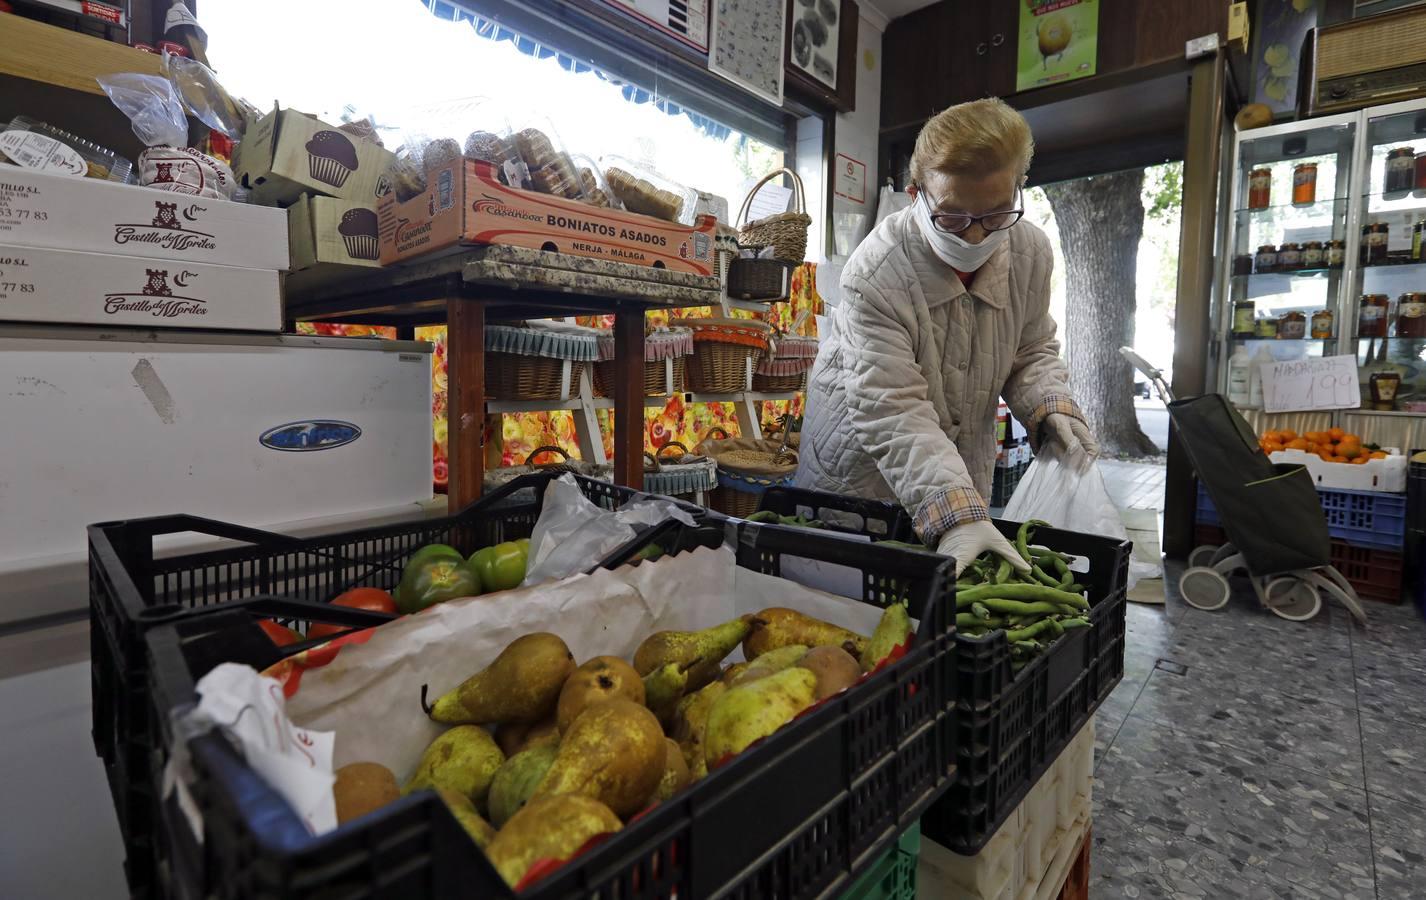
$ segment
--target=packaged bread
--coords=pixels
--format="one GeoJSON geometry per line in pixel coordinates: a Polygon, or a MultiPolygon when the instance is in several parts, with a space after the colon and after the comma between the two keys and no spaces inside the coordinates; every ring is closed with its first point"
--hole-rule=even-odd
{"type": "Polygon", "coordinates": [[[463,152],[466,159],[483,161],[494,165],[502,183],[519,189],[529,189],[531,185],[531,174],[517,150],[513,139],[484,130],[470,132],[465,141],[463,152]]]}
{"type": "Polygon", "coordinates": [[[71,133],[20,114],[8,123],[0,122],[0,163],[9,163],[44,172],[103,179],[124,183],[131,181],[132,163],[110,150],[71,133]]]}
{"type": "Polygon", "coordinates": [[[399,202],[404,202],[425,192],[428,184],[420,153],[413,151],[410,145],[403,145],[396,152],[392,161],[387,168],[386,177],[399,202]]]}
{"type": "Polygon", "coordinates": [[[623,169],[611,166],[606,169],[605,176],[612,192],[627,210],[672,222],[679,222],[685,199],[670,191],[658,188],[651,182],[623,169]]]}
{"type": "Polygon", "coordinates": [[[427,173],[462,157],[462,147],[453,138],[438,138],[424,143],[421,156],[422,166],[427,173]]]}
{"type": "Polygon", "coordinates": [[[608,208],[618,208],[609,191],[607,182],[600,168],[590,157],[582,155],[573,155],[571,160],[576,169],[583,194],[583,202],[593,206],[608,208]]]}

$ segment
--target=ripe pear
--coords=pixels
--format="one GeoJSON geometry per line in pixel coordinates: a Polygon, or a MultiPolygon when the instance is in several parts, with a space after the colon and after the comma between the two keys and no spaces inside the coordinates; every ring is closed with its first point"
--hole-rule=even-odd
{"type": "Polygon", "coordinates": [[[751,628],[742,645],[747,659],[752,660],[771,650],[790,645],[801,644],[809,647],[822,646],[841,646],[854,656],[860,656],[868,640],[859,634],[788,608],[773,607],[763,610],[750,617],[751,628]]]}
{"type": "Polygon", "coordinates": [[[597,799],[623,819],[641,810],[659,782],[665,767],[664,736],[657,720],[649,710],[628,700],[616,699],[594,704],[577,717],[562,738],[554,762],[531,796],[531,800],[562,794],[581,794],[597,799]]]}
{"type": "Polygon", "coordinates": [[[906,643],[912,634],[912,625],[907,608],[903,603],[895,602],[885,610],[871,638],[867,643],[860,656],[860,667],[862,672],[870,672],[893,653],[896,648],[906,643]]]}
{"type": "Polygon", "coordinates": [[[677,703],[685,695],[689,678],[689,667],[681,666],[677,663],[669,663],[645,675],[643,681],[645,696],[645,705],[652,711],[663,725],[671,722],[677,703]]]}
{"type": "Polygon", "coordinates": [[[703,744],[706,764],[711,771],[728,757],[737,755],[753,743],[775,732],[815,701],[816,676],[806,668],[792,667],[753,681],[731,687],[714,702],[709,712],[703,744]]]}
{"type": "Polygon", "coordinates": [[[456,820],[466,831],[478,847],[483,849],[495,838],[496,830],[479,813],[469,798],[462,794],[449,788],[437,788],[437,792],[456,820]]]}
{"type": "Polygon", "coordinates": [[[559,733],[556,719],[552,716],[538,722],[507,722],[499,724],[495,729],[494,736],[497,743],[508,758],[520,752],[548,743],[558,743],[559,733]]]}
{"type": "Polygon", "coordinates": [[[645,684],[633,667],[620,658],[611,656],[598,656],[579,666],[564,684],[560,692],[556,710],[558,731],[563,734],[577,717],[589,706],[601,701],[622,698],[640,704],[645,703],[645,684]]]}
{"type": "Polygon", "coordinates": [[[861,677],[861,668],[856,659],[839,647],[818,647],[810,649],[795,665],[813,672],[817,679],[815,699],[820,701],[852,686],[861,677]]]}
{"type": "Polygon", "coordinates": [[[729,681],[730,686],[746,683],[772,674],[797,664],[809,652],[809,647],[798,644],[779,648],[766,652],[751,662],[741,673],[729,681]]]}
{"type": "Polygon", "coordinates": [[[677,704],[670,736],[678,742],[694,779],[702,778],[708,772],[703,747],[709,711],[716,700],[729,689],[727,684],[722,680],[713,682],[699,690],[686,696],[677,704]]]}
{"type": "Polygon", "coordinates": [[[511,818],[484,849],[489,860],[512,888],[519,884],[533,864],[541,860],[566,860],[592,838],[600,834],[620,831],[622,822],[607,806],[592,798],[576,794],[564,794],[532,800],[511,818]]]}
{"type": "Polygon", "coordinates": [[[749,663],[745,661],[731,664],[725,668],[721,676],[722,680],[725,684],[731,684],[749,667],[749,663]]]}
{"type": "Polygon", "coordinates": [[[633,658],[634,667],[642,677],[670,663],[689,667],[687,690],[696,691],[720,676],[722,660],[748,635],[750,624],[741,617],[701,631],[663,631],[652,634],[638,647],[633,658]]]}
{"type": "Polygon", "coordinates": [[[336,778],[333,787],[338,825],[357,818],[400,798],[401,792],[395,775],[383,765],[372,762],[356,762],[341,767],[335,771],[336,778]]]}
{"type": "Polygon", "coordinates": [[[426,748],[414,773],[403,788],[404,795],[421,789],[447,787],[465,796],[478,806],[483,804],[495,773],[505,761],[504,755],[487,730],[473,725],[462,725],[451,729],[439,736],[426,748]]]}
{"type": "Polygon", "coordinates": [[[654,800],[660,802],[667,800],[688,784],[692,777],[686,760],[679,744],[669,738],[665,738],[666,761],[663,774],[654,793],[654,800]]]}
{"type": "Polygon", "coordinates": [[[491,823],[498,828],[503,826],[517,811],[525,805],[534,789],[544,777],[555,760],[558,750],[557,743],[544,743],[532,749],[520,752],[508,758],[495,774],[491,783],[487,800],[487,806],[491,823]]]}
{"type": "Polygon", "coordinates": [[[452,724],[482,724],[512,721],[534,722],[544,718],[553,711],[564,683],[575,668],[573,657],[563,640],[551,633],[539,632],[522,636],[511,642],[490,665],[440,697],[427,711],[434,721],[452,724]]]}

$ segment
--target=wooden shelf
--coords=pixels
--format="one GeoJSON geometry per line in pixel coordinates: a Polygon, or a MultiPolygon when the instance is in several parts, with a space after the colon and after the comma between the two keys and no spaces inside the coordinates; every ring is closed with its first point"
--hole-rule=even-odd
{"type": "Polygon", "coordinates": [[[14,15],[3,15],[4,28],[0,28],[0,75],[6,75],[81,92],[103,96],[103,92],[96,80],[97,76],[127,72],[160,75],[160,56],[112,42],[14,15]]]}

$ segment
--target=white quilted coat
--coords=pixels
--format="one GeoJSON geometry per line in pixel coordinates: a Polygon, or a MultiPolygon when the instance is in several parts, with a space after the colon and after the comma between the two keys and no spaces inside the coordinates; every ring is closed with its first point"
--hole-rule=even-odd
{"type": "Polygon", "coordinates": [[[996,453],[995,414],[1001,396],[1034,438],[1046,413],[1063,412],[1080,417],[1067,391],[1067,375],[1048,308],[1053,257],[1048,239],[1034,224],[1023,221],[1012,227],[1007,240],[977,272],[968,292],[952,269],[933,254],[909,208],[886,218],[855,251],[842,275],[842,301],[834,311],[809,380],[796,486],[897,502],[913,513],[918,533],[930,543],[955,524],[989,516],[986,507],[996,453]]]}

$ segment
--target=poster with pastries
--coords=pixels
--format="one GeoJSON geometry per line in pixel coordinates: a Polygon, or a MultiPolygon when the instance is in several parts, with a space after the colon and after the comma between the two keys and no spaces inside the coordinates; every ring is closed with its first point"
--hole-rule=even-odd
{"type": "Polygon", "coordinates": [[[840,0],[795,0],[792,9],[791,34],[789,59],[793,67],[809,75],[832,90],[836,90],[840,27],[840,0]]]}
{"type": "Polygon", "coordinates": [[[1099,0],[1021,0],[1018,35],[1017,75],[1016,90],[1021,91],[1060,83],[1094,75],[1096,71],[1099,0]]]}
{"type": "Polygon", "coordinates": [[[709,70],[779,107],[783,103],[784,80],[783,48],[786,11],[783,3],[764,0],[714,0],[710,26],[709,70]]]}

